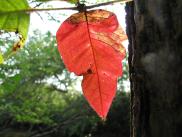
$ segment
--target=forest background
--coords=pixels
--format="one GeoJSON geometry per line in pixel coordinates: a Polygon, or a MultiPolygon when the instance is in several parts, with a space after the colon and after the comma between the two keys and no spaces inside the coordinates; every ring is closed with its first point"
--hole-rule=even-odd
{"type": "MultiPolygon", "coordinates": [[[[36,137],[40,136],[47,137],[53,137],[57,136],[66,137],[114,137],[118,136],[129,137],[129,103],[128,72],[127,57],[123,62],[123,68],[124,72],[122,78],[118,80],[118,91],[108,116],[107,120],[103,122],[91,109],[83,97],[79,86],[80,82],[80,78],[77,78],[66,70],[64,65],[57,50],[57,46],[55,38],[56,31],[63,20],[73,13],[73,11],[53,11],[49,12],[32,13],[31,17],[31,21],[27,43],[23,49],[18,51],[15,55],[11,56],[4,64],[0,66],[0,137],[6,137],[10,136],[19,137],[36,137]]],[[[1,51],[8,51],[12,49],[12,46],[17,38],[16,34],[9,33],[7,34],[1,34],[0,39],[1,51]]],[[[118,19],[125,28],[125,17],[124,6],[120,4],[106,6],[103,8],[118,13],[118,19]]],[[[40,2],[34,2],[30,0],[29,2],[32,7],[37,6],[43,8],[58,5],[54,2],[41,4],[40,2]]],[[[61,7],[67,6],[66,2],[59,2],[61,7]]],[[[100,1],[88,1],[91,3],[107,2],[102,0],[100,1]]]]}

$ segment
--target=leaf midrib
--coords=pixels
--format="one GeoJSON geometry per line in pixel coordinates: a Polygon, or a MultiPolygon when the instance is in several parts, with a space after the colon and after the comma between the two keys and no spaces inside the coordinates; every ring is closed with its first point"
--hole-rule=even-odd
{"type": "Polygon", "coordinates": [[[91,47],[94,61],[95,66],[97,75],[98,82],[99,88],[99,92],[100,98],[101,108],[102,114],[101,114],[104,118],[103,110],[103,106],[102,97],[100,83],[99,75],[97,67],[96,63],[97,64],[96,62],[94,50],[91,38],[90,34],[89,23],[88,25],[87,11],[84,12],[84,13],[86,20],[88,34],[91,47]]]}

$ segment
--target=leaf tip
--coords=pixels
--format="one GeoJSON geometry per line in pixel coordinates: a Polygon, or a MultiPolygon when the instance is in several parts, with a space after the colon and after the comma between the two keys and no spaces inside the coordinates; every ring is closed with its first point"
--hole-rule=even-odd
{"type": "Polygon", "coordinates": [[[101,117],[101,120],[104,122],[107,120],[106,117],[101,117]]]}
{"type": "Polygon", "coordinates": [[[12,49],[15,53],[17,51],[24,46],[25,42],[25,40],[24,39],[20,39],[19,41],[14,44],[12,49]]]}

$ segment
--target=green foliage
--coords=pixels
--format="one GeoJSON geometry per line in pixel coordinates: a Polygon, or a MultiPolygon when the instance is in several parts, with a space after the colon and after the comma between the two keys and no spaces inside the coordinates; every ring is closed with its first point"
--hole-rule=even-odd
{"type": "Polygon", "coordinates": [[[0,51],[0,63],[1,65],[4,61],[2,53],[0,51]]]}
{"type": "MultiPolygon", "coordinates": [[[[16,50],[24,45],[26,39],[28,34],[28,30],[30,21],[30,14],[25,12],[20,12],[20,11],[29,9],[30,8],[27,1],[25,0],[1,0],[0,3],[0,30],[2,31],[9,32],[13,32],[18,33],[21,35],[19,36],[20,40],[16,43],[14,45],[14,50],[16,50]]],[[[0,53],[0,63],[1,65],[4,61],[4,59],[2,53],[0,53]]]]}
{"type": "MultiPolygon", "coordinates": [[[[55,43],[55,39],[49,32],[45,35],[41,36],[40,32],[35,32],[35,36],[31,37],[27,47],[22,50],[4,64],[0,66],[0,81],[2,82],[0,86],[0,96],[1,100],[0,105],[0,109],[8,112],[12,115],[15,120],[23,122],[42,123],[50,123],[54,121],[50,117],[50,110],[53,111],[63,108],[66,104],[60,92],[64,92],[68,91],[68,85],[71,86],[70,83],[74,84],[73,79],[71,79],[69,74],[64,70],[64,66],[60,59],[55,43]],[[50,84],[46,81],[55,81],[50,84]],[[59,77],[64,77],[62,79],[59,77]]],[[[9,44],[11,45],[11,41],[9,44]]]]}
{"type": "MultiPolygon", "coordinates": [[[[66,71],[63,63],[60,58],[55,41],[55,37],[49,32],[43,35],[39,31],[35,31],[33,36],[30,39],[24,49],[19,52],[14,56],[0,66],[0,127],[3,127],[6,121],[12,121],[11,123],[17,126],[19,124],[24,123],[28,123],[35,126],[42,124],[48,126],[50,130],[57,129],[51,136],[74,137],[92,136],[95,137],[110,137],[111,133],[115,132],[115,135],[123,133],[127,137],[129,126],[128,128],[129,122],[129,98],[127,94],[121,94],[119,91],[108,116],[107,121],[103,123],[96,115],[83,97],[81,93],[75,91],[74,86],[77,80],[70,74],[66,71]]],[[[41,127],[41,132],[47,131],[47,128],[41,127]]],[[[34,130],[39,133],[40,132],[36,127],[34,130]]],[[[14,41],[9,41],[10,46],[14,41]]]]}
{"type": "MultiPolygon", "coordinates": [[[[85,136],[102,137],[110,137],[113,132],[115,136],[122,134],[124,137],[128,137],[129,131],[129,98],[127,94],[121,95],[119,94],[116,98],[109,114],[106,122],[102,122],[91,109],[80,92],[76,92],[74,88],[77,81],[77,79],[66,71],[64,65],[59,56],[55,42],[55,37],[49,32],[45,34],[41,34],[39,31],[35,31],[34,36],[30,37],[26,47],[8,60],[2,65],[0,65],[0,131],[6,126],[6,123],[13,125],[19,128],[20,124],[27,123],[36,127],[32,130],[34,131],[41,132],[36,128],[40,126],[42,132],[44,132],[44,126],[49,128],[51,130],[56,129],[52,136],[71,137],[81,137],[85,136]]],[[[28,9],[29,7],[25,1],[26,0],[13,0],[14,6],[8,4],[13,1],[7,0],[0,0],[0,30],[19,32],[25,39],[27,35],[29,23],[29,14],[16,12],[18,10],[28,9]],[[2,28],[2,25],[6,18],[7,23],[2,28]],[[2,5],[6,4],[10,6],[6,8],[2,5]]],[[[0,40],[0,46],[5,45],[8,47],[7,51],[12,51],[13,40],[11,40],[7,43],[4,41],[0,40]]],[[[127,79],[128,74],[124,71],[123,79],[119,81],[121,84],[124,79],[127,79]]],[[[0,64],[3,60],[0,50],[0,64]]],[[[127,68],[126,63],[124,63],[124,68],[127,68]]],[[[25,127],[26,131],[27,135],[28,128],[25,127]]]]}
{"type": "MultiPolygon", "coordinates": [[[[74,83],[76,82],[75,78],[65,71],[63,63],[60,59],[55,42],[55,37],[49,32],[44,35],[37,31],[35,31],[34,36],[30,38],[27,46],[13,57],[0,66],[0,110],[0,125],[9,120],[9,119],[13,119],[13,124],[20,123],[30,123],[34,125],[42,124],[51,126],[61,129],[57,134],[61,134],[67,136],[72,136],[76,135],[81,136],[90,132],[90,131],[84,129],[91,129],[93,126],[99,119],[91,109],[83,97],[80,93],[75,91],[73,87],[74,83]]],[[[12,45],[11,41],[9,44],[12,45]]]]}
{"type": "Polygon", "coordinates": [[[30,15],[25,12],[19,12],[17,11],[29,9],[29,6],[26,0],[1,0],[0,3],[0,30],[11,31],[15,32],[19,32],[22,35],[23,39],[26,39],[28,32],[29,25],[30,19],[30,15]]]}

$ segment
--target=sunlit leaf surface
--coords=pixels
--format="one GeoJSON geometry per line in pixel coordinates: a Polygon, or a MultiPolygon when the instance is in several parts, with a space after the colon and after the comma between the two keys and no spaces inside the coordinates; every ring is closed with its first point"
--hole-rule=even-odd
{"type": "Polygon", "coordinates": [[[21,10],[25,10],[29,8],[28,2],[25,0],[0,0],[0,30],[2,30],[10,32],[14,32],[18,33],[22,36],[21,41],[22,42],[24,42],[27,36],[28,32],[29,25],[30,19],[30,15],[28,13],[24,12],[18,12],[21,10]]]}
{"type": "Polygon", "coordinates": [[[121,43],[123,40],[128,39],[124,32],[119,25],[115,14],[111,12],[103,10],[93,10],[86,13],[83,12],[74,14],[65,21],[60,27],[57,33],[58,48],[64,62],[69,71],[73,72],[77,75],[83,75],[82,88],[85,96],[91,106],[97,113],[100,117],[105,118],[107,114],[113,99],[115,95],[117,84],[117,78],[122,75],[122,66],[121,62],[125,55],[125,50],[121,43]]]}

